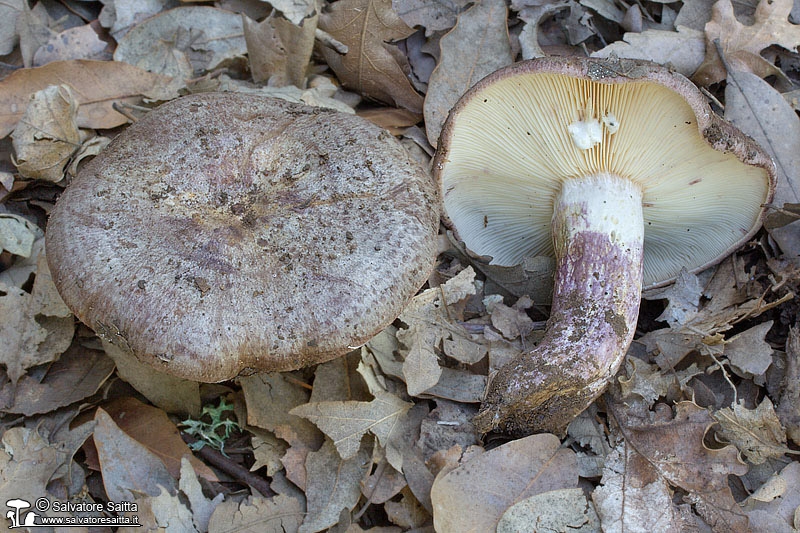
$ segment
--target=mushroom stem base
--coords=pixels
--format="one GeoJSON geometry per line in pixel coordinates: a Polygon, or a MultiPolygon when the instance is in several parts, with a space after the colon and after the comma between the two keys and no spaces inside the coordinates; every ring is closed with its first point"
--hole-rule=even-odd
{"type": "Polygon", "coordinates": [[[565,183],[554,205],[552,228],[556,258],[556,273],[551,313],[543,339],[533,350],[517,357],[500,369],[492,379],[480,411],[473,421],[482,433],[497,429],[517,436],[546,431],[563,435],[567,425],[601,393],[616,373],[633,337],[638,314],[642,281],[643,236],[642,197],[640,189],[627,179],[604,173],[574,179],[565,183]]]}

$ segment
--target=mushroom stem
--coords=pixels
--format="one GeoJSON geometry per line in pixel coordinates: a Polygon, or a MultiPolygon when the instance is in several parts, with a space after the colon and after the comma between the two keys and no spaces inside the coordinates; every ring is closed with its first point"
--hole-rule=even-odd
{"type": "Polygon", "coordinates": [[[600,173],[566,181],[554,203],[552,230],[556,259],[556,271],[551,313],[543,339],[534,349],[517,357],[499,370],[492,380],[481,410],[473,422],[481,432],[497,429],[519,435],[545,431],[563,435],[567,425],[601,393],[616,373],[633,337],[639,309],[642,278],[644,227],[642,209],[642,191],[632,181],[609,173],[600,173]]]}

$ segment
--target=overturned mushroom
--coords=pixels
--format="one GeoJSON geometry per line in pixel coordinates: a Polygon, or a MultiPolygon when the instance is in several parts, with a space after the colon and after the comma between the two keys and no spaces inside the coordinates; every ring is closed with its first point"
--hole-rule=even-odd
{"type": "Polygon", "coordinates": [[[483,432],[497,428],[517,435],[539,431],[563,432],[567,424],[600,394],[615,374],[634,335],[642,289],[671,283],[683,266],[694,272],[715,264],[756,232],[775,187],[774,165],[767,154],[749,138],[711,112],[701,93],[686,78],[652,63],[637,61],[612,62],[583,58],[549,58],[520,63],[495,72],[470,89],[454,107],[442,131],[434,171],[439,180],[447,223],[473,252],[493,257],[493,264],[516,265],[529,256],[554,255],[557,261],[551,314],[543,340],[536,348],[510,362],[495,375],[475,424],[483,432]]]}
{"type": "Polygon", "coordinates": [[[189,379],[211,382],[232,378],[241,372],[290,370],[336,357],[365,342],[394,319],[427,278],[433,266],[438,220],[438,197],[431,179],[390,134],[356,116],[251,95],[205,94],[182,98],[159,107],[121,133],[104,152],[84,167],[59,200],[50,217],[46,238],[47,257],[59,293],[78,318],[107,340],[161,370],[189,379]]]}

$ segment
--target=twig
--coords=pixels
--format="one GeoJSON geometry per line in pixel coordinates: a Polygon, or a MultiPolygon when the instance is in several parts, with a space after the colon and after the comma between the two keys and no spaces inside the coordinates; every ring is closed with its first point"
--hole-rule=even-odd
{"type": "Polygon", "coordinates": [[[379,484],[383,476],[388,462],[384,457],[378,465],[375,473],[372,477],[376,479],[371,490],[370,490],[365,503],[353,517],[354,522],[358,521],[367,509],[372,503],[371,499],[376,491],[379,484]]]}
{"type": "Polygon", "coordinates": [[[735,386],[729,376],[723,365],[714,355],[710,349],[705,349],[706,353],[716,364],[722,372],[724,378],[731,387],[734,395],[734,404],[738,403],[738,392],[735,386]]]}
{"type": "Polygon", "coordinates": [[[705,88],[703,87],[699,87],[702,93],[720,108],[720,109],[724,114],[725,107],[712,93],[705,88]]]}
{"type": "Polygon", "coordinates": [[[136,116],[129,110],[133,110],[145,112],[145,113],[151,111],[151,109],[146,107],[140,106],[135,105],[124,102],[112,102],[112,108],[119,113],[128,118],[131,123],[136,123],[140,118],[136,116]]]}
{"type": "Polygon", "coordinates": [[[349,50],[348,46],[335,39],[335,38],[328,33],[318,28],[315,31],[315,39],[319,41],[322,44],[332,49],[341,54],[347,54],[349,50]]]}
{"type": "MultiPolygon", "coordinates": [[[[242,466],[221,454],[220,452],[208,446],[205,446],[195,452],[202,458],[212,465],[232,476],[239,481],[254,488],[265,497],[269,498],[277,495],[271,489],[265,479],[252,473],[242,466]]],[[[198,440],[182,432],[181,436],[188,445],[198,440]]]]}
{"type": "Polygon", "coordinates": [[[301,387],[309,390],[313,390],[313,386],[298,379],[286,373],[282,374],[282,376],[285,380],[301,387]]]}

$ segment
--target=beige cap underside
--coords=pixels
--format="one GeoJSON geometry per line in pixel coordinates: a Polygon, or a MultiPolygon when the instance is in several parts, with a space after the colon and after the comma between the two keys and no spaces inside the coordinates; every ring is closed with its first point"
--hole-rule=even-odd
{"type": "Polygon", "coordinates": [[[695,112],[680,94],[653,81],[603,82],[546,72],[502,76],[469,92],[469,101],[456,108],[445,131],[446,148],[437,163],[445,213],[460,237],[473,252],[493,257],[493,264],[514,265],[531,256],[553,254],[551,222],[554,199],[566,179],[606,172],[628,178],[642,187],[645,231],[644,286],[653,286],[675,277],[684,266],[690,270],[715,262],[759,226],[763,203],[771,196],[770,175],[765,168],[743,164],[734,154],[715,150],[702,137],[695,112]],[[602,140],[590,149],[579,149],[567,128],[572,124],[593,120],[602,124],[602,140]],[[602,118],[611,116],[619,126],[613,135],[602,118]]]}

